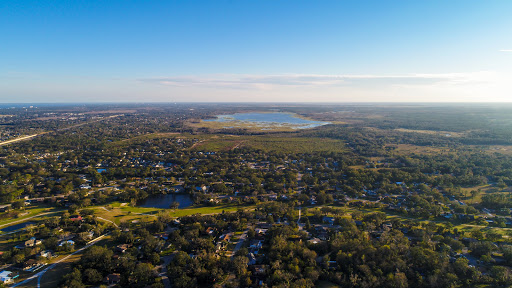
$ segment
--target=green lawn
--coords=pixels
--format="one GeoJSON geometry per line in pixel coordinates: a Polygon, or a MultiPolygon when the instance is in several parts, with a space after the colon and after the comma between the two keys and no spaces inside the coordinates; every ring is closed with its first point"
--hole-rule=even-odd
{"type": "MultiPolygon", "coordinates": [[[[34,205],[36,206],[31,206],[27,207],[23,210],[20,210],[20,212],[25,215],[14,218],[5,218],[0,220],[0,229],[10,225],[11,223],[16,222],[22,223],[24,221],[20,221],[31,217],[32,217],[38,214],[49,212],[56,213],[62,211],[61,209],[44,205],[34,205]]],[[[1,218],[1,215],[8,215],[9,212],[3,212],[0,215],[1,218]]]]}
{"type": "Polygon", "coordinates": [[[150,208],[132,207],[125,207],[111,208],[113,209],[108,208],[104,209],[100,206],[91,207],[95,212],[95,216],[103,218],[111,221],[119,225],[122,222],[129,222],[135,220],[139,220],[148,217],[152,217],[146,215],[152,215],[158,213],[161,209],[150,208]]]}
{"type": "Polygon", "coordinates": [[[223,151],[232,149],[236,147],[245,147],[267,151],[274,151],[290,153],[334,152],[345,152],[346,150],[344,142],[339,140],[323,138],[313,138],[282,136],[275,136],[271,137],[265,136],[238,136],[227,135],[223,136],[216,136],[202,139],[193,149],[199,151],[223,151]]]}
{"type": "Polygon", "coordinates": [[[241,209],[250,210],[254,209],[255,205],[237,206],[228,204],[217,206],[204,206],[179,209],[165,209],[127,206],[122,206],[117,202],[104,206],[94,206],[89,208],[94,210],[96,216],[112,221],[117,224],[128,221],[139,220],[145,218],[154,219],[157,214],[161,212],[165,212],[169,213],[171,217],[181,217],[196,214],[218,214],[224,212],[232,212],[241,209]],[[110,206],[114,208],[106,208],[110,206]]]}
{"type": "Polygon", "coordinates": [[[227,212],[231,212],[236,211],[239,209],[250,210],[254,209],[255,206],[251,205],[245,206],[238,206],[226,204],[227,205],[213,206],[207,206],[191,208],[177,209],[178,210],[167,209],[173,217],[179,217],[191,215],[196,214],[218,214],[223,212],[223,211],[227,212]]]}

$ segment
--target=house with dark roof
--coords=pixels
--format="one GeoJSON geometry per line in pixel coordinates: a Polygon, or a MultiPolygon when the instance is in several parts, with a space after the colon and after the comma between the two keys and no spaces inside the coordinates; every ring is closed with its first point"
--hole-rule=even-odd
{"type": "Polygon", "coordinates": [[[107,275],[104,281],[106,283],[110,285],[117,284],[120,282],[121,278],[121,277],[119,273],[115,273],[107,275]]]}

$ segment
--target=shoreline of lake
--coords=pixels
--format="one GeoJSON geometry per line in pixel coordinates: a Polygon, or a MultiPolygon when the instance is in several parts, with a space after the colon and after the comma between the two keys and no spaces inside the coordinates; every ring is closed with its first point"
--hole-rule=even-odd
{"type": "Polygon", "coordinates": [[[216,115],[217,119],[212,119],[202,120],[205,122],[219,122],[229,124],[238,122],[243,124],[244,123],[265,127],[267,126],[288,127],[292,129],[304,129],[313,128],[329,124],[330,122],[317,121],[304,118],[297,114],[288,112],[252,112],[248,113],[240,113],[216,115]]]}

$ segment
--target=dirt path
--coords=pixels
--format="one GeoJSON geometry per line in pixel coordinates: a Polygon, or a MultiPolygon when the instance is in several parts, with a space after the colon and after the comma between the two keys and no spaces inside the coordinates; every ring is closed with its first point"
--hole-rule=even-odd
{"type": "Polygon", "coordinates": [[[248,141],[246,140],[244,140],[239,142],[229,150],[233,150],[240,147],[240,145],[241,145],[246,142],[248,141]]]}
{"type": "Polygon", "coordinates": [[[197,146],[206,141],[204,140],[200,140],[202,141],[199,141],[195,143],[189,148],[190,150],[195,148],[197,146]]]}
{"type": "Polygon", "coordinates": [[[112,224],[116,227],[119,228],[119,226],[117,224],[110,220],[100,217],[96,216],[98,219],[103,220],[112,224]]]}

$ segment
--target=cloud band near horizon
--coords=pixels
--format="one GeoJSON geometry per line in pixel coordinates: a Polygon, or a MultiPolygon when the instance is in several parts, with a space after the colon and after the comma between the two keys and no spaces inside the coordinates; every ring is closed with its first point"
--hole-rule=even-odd
{"type": "Polygon", "coordinates": [[[150,83],[156,83],[167,86],[186,87],[250,88],[251,89],[259,88],[263,89],[275,86],[355,86],[372,84],[377,85],[425,85],[442,83],[455,84],[464,84],[471,83],[486,82],[493,78],[493,72],[482,71],[484,72],[464,73],[417,74],[391,75],[357,74],[339,75],[313,74],[286,74],[266,75],[244,74],[220,74],[188,76],[159,77],[138,79],[138,81],[150,83]]]}

